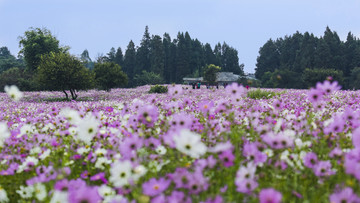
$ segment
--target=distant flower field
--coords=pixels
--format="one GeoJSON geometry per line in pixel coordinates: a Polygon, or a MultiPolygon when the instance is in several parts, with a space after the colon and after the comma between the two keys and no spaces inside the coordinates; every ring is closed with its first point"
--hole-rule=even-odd
{"type": "Polygon", "coordinates": [[[234,84],[218,89],[193,89],[189,86],[169,86],[166,94],[149,94],[150,85],[132,89],[114,89],[110,92],[98,91],[79,92],[79,101],[62,101],[63,92],[21,92],[14,86],[5,88],[6,93],[0,93],[0,202],[114,202],[258,202],[360,202],[360,91],[341,91],[336,82],[326,81],[309,90],[285,90],[281,89],[253,90],[234,84]],[[261,99],[255,96],[266,94],[261,99]]]}

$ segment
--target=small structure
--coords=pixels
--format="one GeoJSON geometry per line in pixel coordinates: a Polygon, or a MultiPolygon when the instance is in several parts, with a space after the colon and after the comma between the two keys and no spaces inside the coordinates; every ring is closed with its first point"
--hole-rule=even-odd
{"type": "Polygon", "coordinates": [[[234,82],[237,82],[240,76],[232,73],[233,72],[218,72],[216,75],[216,81],[218,85],[230,84],[234,82]]]}
{"type": "MultiPolygon", "coordinates": [[[[240,76],[235,74],[232,73],[234,72],[219,72],[217,73],[216,74],[216,84],[214,85],[219,86],[219,85],[223,86],[225,84],[230,84],[234,82],[237,82],[240,76]]],[[[203,80],[203,77],[198,77],[200,78],[183,78],[184,83],[190,85],[194,83],[196,83],[200,82],[206,84],[207,82],[203,80]]]]}
{"type": "Polygon", "coordinates": [[[197,84],[198,82],[202,82],[203,81],[203,77],[198,77],[200,78],[183,78],[184,83],[190,85],[194,83],[197,84]]]}

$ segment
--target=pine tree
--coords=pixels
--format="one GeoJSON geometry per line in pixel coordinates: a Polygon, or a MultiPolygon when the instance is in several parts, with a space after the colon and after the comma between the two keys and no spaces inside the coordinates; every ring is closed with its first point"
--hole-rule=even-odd
{"type": "Polygon", "coordinates": [[[161,37],[157,35],[153,35],[155,36],[152,36],[150,50],[150,56],[151,66],[150,71],[160,75],[162,78],[163,76],[165,59],[164,46],[163,46],[161,37]]]}
{"type": "Polygon", "coordinates": [[[135,45],[132,40],[131,40],[128,45],[125,54],[124,58],[123,71],[128,75],[129,83],[130,87],[132,85],[132,81],[135,75],[135,71],[134,71],[136,64],[136,54],[135,45]]]}

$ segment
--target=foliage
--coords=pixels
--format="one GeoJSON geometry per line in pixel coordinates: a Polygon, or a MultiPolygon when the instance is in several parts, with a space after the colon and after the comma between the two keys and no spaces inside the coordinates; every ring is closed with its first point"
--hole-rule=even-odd
{"type": "Polygon", "coordinates": [[[360,89],[360,67],[357,67],[353,69],[352,68],[351,75],[349,88],[352,89],[360,89]]]}
{"type": "Polygon", "coordinates": [[[256,90],[251,90],[247,92],[247,97],[253,99],[270,99],[281,94],[282,93],[276,92],[275,92],[267,90],[259,89],[254,89],[256,90]]]}
{"type": "Polygon", "coordinates": [[[108,91],[112,88],[121,87],[125,86],[127,84],[128,80],[127,75],[124,73],[119,65],[112,62],[106,62],[104,63],[96,63],[94,68],[95,78],[96,83],[98,88],[101,89],[108,91]]]}
{"type": "Polygon", "coordinates": [[[168,87],[166,86],[158,85],[154,85],[156,86],[152,86],[149,91],[149,93],[167,93],[168,91],[168,87]]]}
{"type": "Polygon", "coordinates": [[[7,47],[1,47],[0,50],[0,73],[14,67],[23,68],[25,67],[23,60],[19,59],[17,59],[12,55],[11,54],[7,47]]]}
{"type": "Polygon", "coordinates": [[[70,48],[66,47],[60,47],[59,42],[51,33],[48,29],[44,28],[31,28],[23,34],[25,35],[18,38],[20,38],[19,44],[22,49],[18,52],[24,57],[26,64],[27,68],[31,71],[35,71],[40,63],[42,55],[47,54],[51,52],[65,52],[70,48]]]}
{"type": "MultiPolygon", "coordinates": [[[[317,69],[330,69],[343,73],[343,79],[341,76],[338,81],[345,89],[349,88],[350,80],[351,71],[356,67],[360,67],[360,40],[354,36],[350,31],[345,42],[341,41],[337,33],[327,26],[323,36],[319,38],[310,33],[306,32],[304,34],[297,32],[290,36],[286,36],[275,40],[270,39],[260,48],[256,66],[256,78],[261,80],[265,87],[304,88],[308,88],[314,85],[313,81],[309,85],[308,81],[302,81],[302,79],[312,77],[307,75],[306,69],[314,70],[317,69]],[[268,83],[269,75],[264,75],[268,72],[273,73],[278,70],[277,75],[273,74],[272,78],[280,75],[283,80],[279,81],[274,80],[268,83]]],[[[313,80],[321,81],[325,79],[321,77],[313,80]]]]}
{"type": "MultiPolygon", "coordinates": [[[[25,91],[29,91],[36,90],[39,88],[34,77],[28,72],[21,68],[14,67],[5,71],[0,74],[0,87],[4,87],[6,85],[16,85],[20,90],[25,91]]],[[[0,90],[3,91],[3,89],[0,90]]]]}
{"type": "Polygon", "coordinates": [[[215,84],[216,80],[216,73],[220,72],[221,71],[221,67],[217,66],[213,64],[211,64],[204,67],[203,78],[205,81],[211,84],[215,84]]]}
{"type": "Polygon", "coordinates": [[[343,72],[338,70],[332,69],[325,69],[321,68],[319,69],[305,69],[304,73],[303,74],[303,79],[304,81],[307,85],[307,87],[311,87],[315,86],[317,82],[320,82],[326,80],[329,76],[333,78],[331,79],[339,82],[339,84],[343,85],[344,80],[343,76],[343,72]]]}
{"type": "Polygon", "coordinates": [[[38,80],[45,90],[59,90],[64,92],[68,99],[68,95],[65,90],[69,90],[74,101],[77,97],[76,90],[87,89],[93,87],[94,77],[92,73],[75,57],[67,53],[59,52],[58,53],[50,52],[50,53],[41,57],[41,61],[37,70],[38,74],[38,80]]]}
{"type": "Polygon", "coordinates": [[[164,82],[163,78],[160,75],[153,72],[142,71],[142,73],[140,74],[135,75],[134,80],[134,82],[133,80],[135,86],[140,86],[150,84],[150,85],[163,84],[164,82]]]}

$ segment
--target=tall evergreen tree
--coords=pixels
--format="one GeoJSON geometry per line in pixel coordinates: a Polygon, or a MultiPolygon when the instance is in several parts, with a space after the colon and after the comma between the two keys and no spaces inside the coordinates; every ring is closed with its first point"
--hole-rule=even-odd
{"type": "Polygon", "coordinates": [[[204,47],[205,63],[206,64],[217,64],[216,62],[217,60],[215,55],[212,49],[210,44],[208,43],[206,43],[204,47]]]}
{"type": "Polygon", "coordinates": [[[140,46],[137,50],[136,57],[136,65],[135,74],[140,74],[142,70],[149,71],[151,67],[150,54],[151,39],[150,36],[148,29],[148,25],[147,27],[146,25],[144,34],[140,44],[140,46]]]}
{"type": "Polygon", "coordinates": [[[116,52],[115,55],[114,62],[119,65],[122,66],[123,66],[124,58],[121,47],[118,47],[116,52]]]}
{"type": "Polygon", "coordinates": [[[164,48],[161,37],[157,35],[153,35],[155,36],[152,36],[150,50],[150,56],[151,66],[150,71],[160,75],[161,76],[163,76],[164,70],[165,57],[164,48]]]}
{"type": "Polygon", "coordinates": [[[130,86],[132,85],[132,81],[135,75],[135,71],[134,71],[136,64],[136,52],[135,45],[132,40],[131,40],[128,45],[125,54],[124,59],[123,70],[128,76],[129,80],[129,84],[130,86]]]}
{"type": "Polygon", "coordinates": [[[261,79],[265,72],[272,72],[279,67],[280,63],[280,54],[277,47],[275,45],[274,41],[270,39],[260,48],[259,53],[260,54],[257,58],[256,70],[255,74],[256,78],[261,79]]]}

